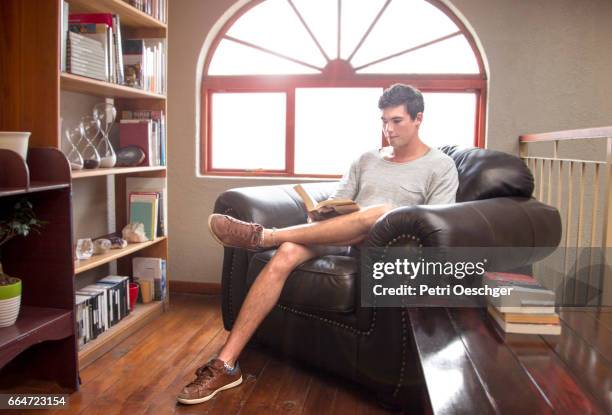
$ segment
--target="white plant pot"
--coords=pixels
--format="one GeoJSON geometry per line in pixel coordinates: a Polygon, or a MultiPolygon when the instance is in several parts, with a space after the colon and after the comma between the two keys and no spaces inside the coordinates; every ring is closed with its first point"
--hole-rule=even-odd
{"type": "Polygon", "coordinates": [[[6,149],[14,151],[21,155],[21,157],[26,161],[30,132],[0,132],[0,149],[6,149]]]}
{"type": "MultiPolygon", "coordinates": [[[[11,278],[12,282],[8,285],[0,285],[0,328],[5,327],[9,327],[15,323],[19,314],[22,292],[22,281],[17,278],[11,278]]],[[[2,273],[2,269],[0,266],[0,273],[2,273]]]]}

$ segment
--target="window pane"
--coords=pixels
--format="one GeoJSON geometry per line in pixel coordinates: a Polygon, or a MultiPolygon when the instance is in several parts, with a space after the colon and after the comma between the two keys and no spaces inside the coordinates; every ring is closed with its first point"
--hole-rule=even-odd
{"type": "Polygon", "coordinates": [[[217,169],[252,169],[285,170],[285,143],[286,95],[282,93],[213,93],[212,98],[212,168],[217,169]]]}
{"type": "Polygon", "coordinates": [[[296,59],[301,60],[321,68],[325,66],[326,61],[286,0],[267,0],[254,7],[238,19],[226,34],[231,36],[254,44],[296,59]]]}
{"type": "Polygon", "coordinates": [[[381,142],[380,113],[376,105],[382,92],[382,88],[309,88],[307,89],[296,89],[295,156],[295,173],[300,174],[343,174],[349,167],[351,162],[364,152],[379,147],[381,142]]]}
{"type": "Polygon", "coordinates": [[[341,30],[341,57],[347,60],[385,3],[385,0],[343,0],[341,14],[342,25],[341,30]]]}
{"type": "Polygon", "coordinates": [[[252,48],[224,39],[219,44],[211,61],[208,72],[209,75],[250,75],[265,74],[269,75],[278,74],[305,74],[320,73],[320,71],[315,70],[306,66],[298,64],[252,48]]]}
{"type": "Polygon", "coordinates": [[[430,146],[435,147],[446,145],[452,145],[456,144],[465,147],[470,147],[474,146],[475,126],[476,94],[472,93],[424,93],[425,109],[423,119],[420,130],[420,136],[423,141],[430,146]]]}
{"type": "Polygon", "coordinates": [[[359,73],[404,73],[411,74],[424,73],[431,74],[452,73],[479,74],[478,64],[471,48],[464,36],[460,35],[432,45],[364,68],[357,71],[359,73]]]}
{"type": "Polygon", "coordinates": [[[327,0],[293,0],[294,4],[319,43],[330,59],[335,59],[337,54],[337,1],[327,0]]]}
{"type": "Polygon", "coordinates": [[[440,10],[423,0],[392,0],[380,19],[351,62],[355,68],[373,61],[444,36],[459,30],[457,26],[440,10]]]}

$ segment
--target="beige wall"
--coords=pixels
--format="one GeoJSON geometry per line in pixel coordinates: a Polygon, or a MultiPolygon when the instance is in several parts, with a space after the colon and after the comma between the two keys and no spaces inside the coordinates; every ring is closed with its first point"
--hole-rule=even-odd
{"type": "MultiPolygon", "coordinates": [[[[612,42],[612,1],[606,0],[453,0],[451,5],[473,30],[483,49],[489,72],[489,98],[487,116],[487,147],[514,153],[518,151],[517,136],[524,133],[612,125],[612,54],[610,46],[612,42]]],[[[170,245],[170,277],[176,280],[206,282],[220,282],[222,250],[208,235],[205,219],[212,210],[216,198],[220,192],[233,187],[278,183],[284,182],[279,180],[216,178],[197,177],[198,97],[202,56],[214,33],[237,6],[235,0],[171,0],[169,4],[169,180],[169,224],[172,235],[170,245]]]]}

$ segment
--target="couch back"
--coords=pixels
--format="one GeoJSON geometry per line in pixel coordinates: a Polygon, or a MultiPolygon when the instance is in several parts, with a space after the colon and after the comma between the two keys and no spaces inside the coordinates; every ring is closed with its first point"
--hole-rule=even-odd
{"type": "Polygon", "coordinates": [[[459,186],[456,201],[461,202],[501,197],[531,197],[534,187],[534,179],[529,169],[521,159],[515,156],[498,151],[478,148],[460,148],[456,146],[446,146],[439,148],[454,160],[457,167],[459,178],[459,186]]]}

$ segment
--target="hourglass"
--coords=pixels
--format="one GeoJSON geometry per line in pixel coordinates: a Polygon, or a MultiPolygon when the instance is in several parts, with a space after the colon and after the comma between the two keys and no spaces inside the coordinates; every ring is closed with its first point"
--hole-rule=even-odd
{"type": "Polygon", "coordinates": [[[84,167],[87,169],[94,169],[100,167],[100,156],[96,148],[93,143],[100,131],[99,122],[100,121],[90,116],[81,117],[81,121],[79,127],[81,138],[80,142],[81,154],[84,160],[84,167]]]}
{"type": "Polygon", "coordinates": [[[93,118],[99,121],[99,127],[100,137],[96,147],[101,158],[100,163],[100,167],[110,168],[115,166],[117,157],[109,138],[109,134],[116,118],[116,109],[112,104],[103,102],[95,105],[93,109],[93,118]]]}
{"type": "Polygon", "coordinates": [[[72,170],[82,170],[84,166],[83,158],[80,153],[77,147],[81,139],[81,134],[79,126],[74,128],[65,130],[65,136],[68,143],[70,147],[70,149],[67,155],[67,158],[70,164],[72,170]]]}

